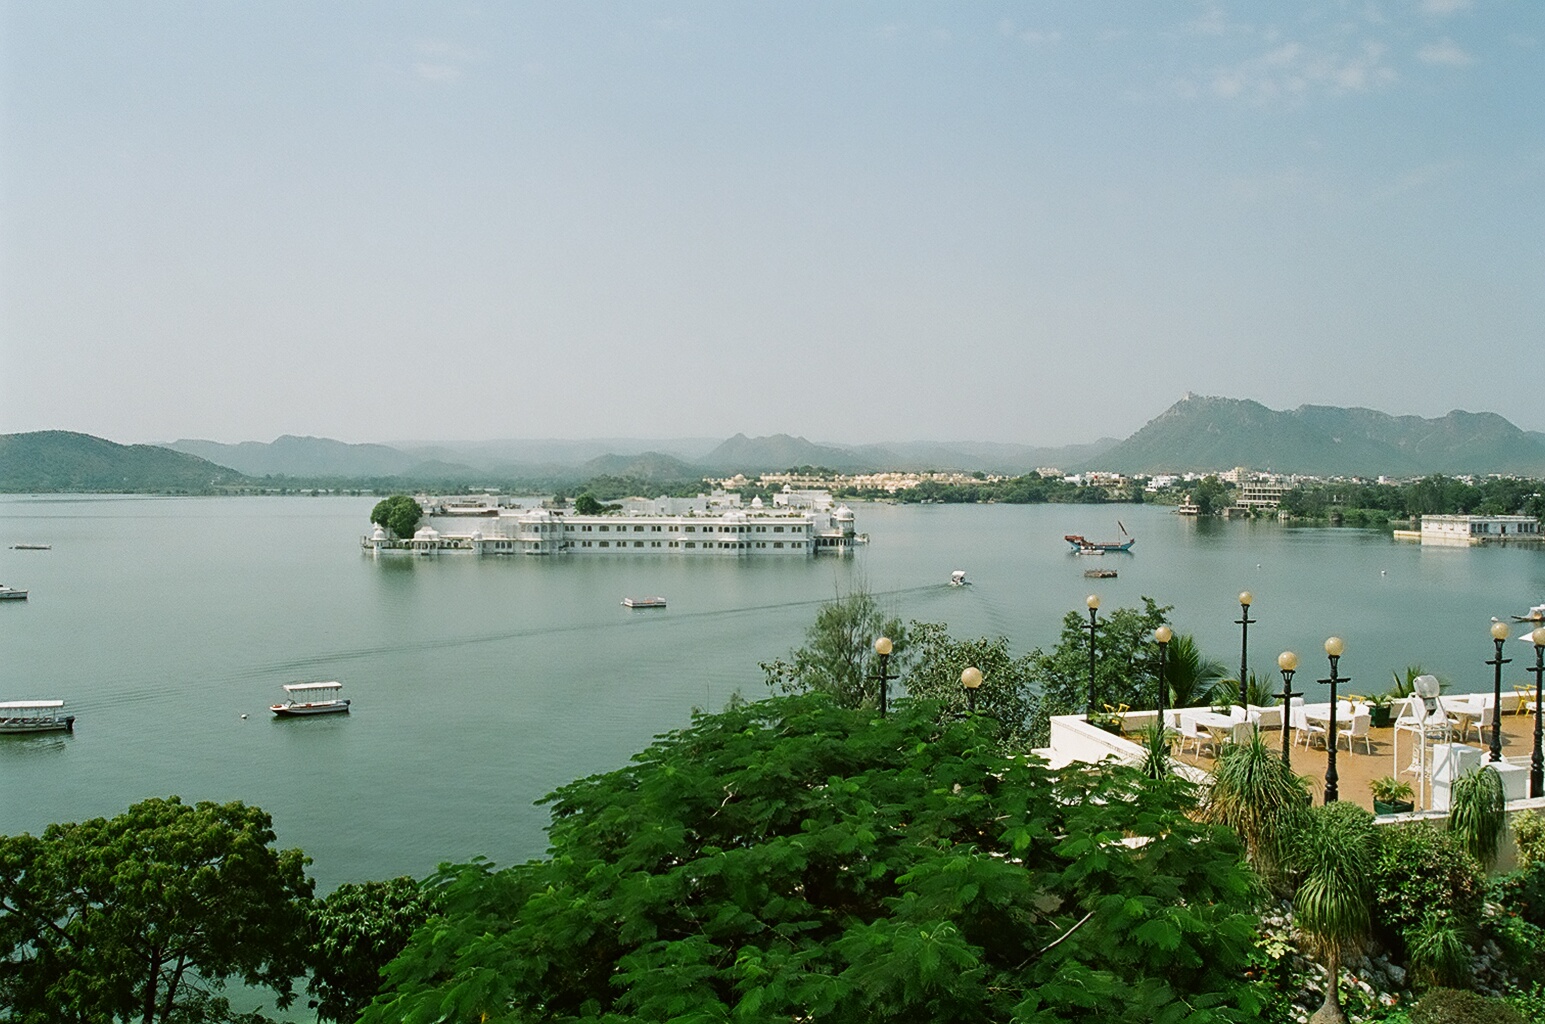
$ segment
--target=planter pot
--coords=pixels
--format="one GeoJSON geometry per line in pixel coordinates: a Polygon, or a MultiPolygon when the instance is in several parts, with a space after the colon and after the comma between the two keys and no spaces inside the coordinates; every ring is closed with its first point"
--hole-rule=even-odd
{"type": "Polygon", "coordinates": [[[1370,726],[1376,728],[1387,728],[1392,725],[1393,709],[1390,705],[1383,705],[1370,707],[1370,726]]]}
{"type": "Polygon", "coordinates": [[[1374,810],[1377,815],[1384,815],[1414,812],[1414,801],[1397,801],[1388,803],[1378,800],[1374,800],[1374,810]]]}

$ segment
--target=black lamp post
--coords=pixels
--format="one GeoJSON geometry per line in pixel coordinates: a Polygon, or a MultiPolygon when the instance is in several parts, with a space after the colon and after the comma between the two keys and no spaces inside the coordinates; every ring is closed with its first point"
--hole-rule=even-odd
{"type": "Polygon", "coordinates": [[[1291,684],[1298,665],[1297,655],[1291,651],[1283,651],[1276,660],[1283,678],[1282,703],[1283,710],[1282,729],[1282,758],[1284,765],[1291,765],[1291,759],[1289,741],[1289,731],[1292,709],[1291,699],[1302,695],[1291,690],[1291,684]]]}
{"type": "Polygon", "coordinates": [[[1165,727],[1165,712],[1167,697],[1166,657],[1168,644],[1173,639],[1173,631],[1166,625],[1162,625],[1155,630],[1154,638],[1159,647],[1159,661],[1156,708],[1158,728],[1162,731],[1165,727]]]}
{"type": "Polygon", "coordinates": [[[1097,616],[1100,600],[1097,595],[1089,595],[1086,599],[1090,620],[1087,628],[1089,632],[1089,688],[1086,721],[1092,723],[1095,707],[1095,679],[1096,665],[1095,634],[1098,627],[1097,616]]]}
{"type": "Polygon", "coordinates": [[[1494,666],[1494,694],[1492,735],[1489,760],[1494,763],[1501,761],[1501,734],[1500,730],[1501,704],[1502,666],[1512,660],[1503,657],[1503,646],[1510,633],[1510,628],[1506,622],[1494,621],[1489,629],[1495,645],[1495,657],[1484,663],[1494,666]]]}
{"type": "Polygon", "coordinates": [[[1235,621],[1242,626],[1241,639],[1241,656],[1239,680],[1240,690],[1239,704],[1242,708],[1248,704],[1247,681],[1248,627],[1253,621],[1249,616],[1249,610],[1253,600],[1253,595],[1248,591],[1240,593],[1238,598],[1242,611],[1241,619],[1235,621]]]}
{"type": "Polygon", "coordinates": [[[976,710],[976,693],[982,682],[983,676],[980,670],[974,667],[967,667],[961,674],[960,680],[966,694],[968,713],[974,714],[976,710]]]}
{"type": "Polygon", "coordinates": [[[892,641],[888,637],[881,636],[874,641],[874,649],[878,657],[878,663],[877,672],[874,678],[878,682],[879,712],[882,718],[887,716],[888,688],[888,682],[897,677],[888,672],[888,661],[893,649],[892,641]]]}
{"type": "Polygon", "coordinates": [[[1349,677],[1338,677],[1338,661],[1344,650],[1344,642],[1341,638],[1333,636],[1324,641],[1324,649],[1330,661],[1330,678],[1319,680],[1323,684],[1328,684],[1330,688],[1330,707],[1326,740],[1328,753],[1324,800],[1327,804],[1338,800],[1338,778],[1336,765],[1337,741],[1337,684],[1351,681],[1349,677]]]}
{"type": "Polygon", "coordinates": [[[1530,794],[1533,799],[1545,796],[1545,755],[1542,755],[1542,699],[1545,695],[1542,691],[1542,678],[1545,678],[1545,627],[1539,627],[1532,631],[1530,639],[1534,645],[1536,656],[1536,665],[1530,670],[1536,677],[1534,740],[1531,763],[1530,794]]]}

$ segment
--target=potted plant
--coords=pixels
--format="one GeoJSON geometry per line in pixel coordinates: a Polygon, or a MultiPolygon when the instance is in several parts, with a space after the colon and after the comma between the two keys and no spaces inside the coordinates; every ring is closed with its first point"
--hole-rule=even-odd
{"type": "Polygon", "coordinates": [[[1387,728],[1391,726],[1394,694],[1386,693],[1373,696],[1367,699],[1370,716],[1370,726],[1376,728],[1387,728]]]}
{"type": "Polygon", "coordinates": [[[1414,791],[1409,783],[1397,780],[1389,775],[1374,780],[1369,784],[1373,797],[1375,814],[1387,814],[1408,813],[1414,811],[1414,791]]]}

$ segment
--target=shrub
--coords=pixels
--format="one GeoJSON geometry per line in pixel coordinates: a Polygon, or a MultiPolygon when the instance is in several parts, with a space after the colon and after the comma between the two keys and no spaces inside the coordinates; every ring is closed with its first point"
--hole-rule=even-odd
{"type": "Polygon", "coordinates": [[[1537,811],[1529,811],[1517,815],[1513,821],[1513,834],[1517,848],[1520,867],[1526,867],[1537,862],[1545,861],[1545,816],[1537,811]]]}
{"type": "Polygon", "coordinates": [[[1428,912],[1418,925],[1405,935],[1409,953],[1410,968],[1420,982],[1429,985],[1459,985],[1469,981],[1471,952],[1468,940],[1470,929],[1447,910],[1439,909],[1428,912]]]}
{"type": "Polygon", "coordinates": [[[1489,868],[1496,861],[1501,833],[1506,825],[1506,800],[1501,776],[1489,765],[1482,765],[1466,772],[1455,781],[1452,790],[1448,828],[1482,865],[1489,868]]]}
{"type": "Polygon", "coordinates": [[[1483,876],[1475,859],[1465,852],[1450,833],[1423,822],[1388,826],[1378,829],[1379,847],[1372,879],[1375,903],[1373,915],[1375,936],[1386,945],[1409,949],[1408,936],[1415,934],[1425,916],[1434,909],[1450,910],[1459,925],[1470,929],[1479,921],[1485,892],[1483,876]]]}
{"type": "Polygon", "coordinates": [[[1425,994],[1412,1009],[1410,1016],[1412,1024],[1527,1024],[1525,1018],[1513,1007],[1503,1000],[1483,996],[1471,991],[1436,987],[1425,994]]]}
{"type": "Polygon", "coordinates": [[[1499,905],[1504,912],[1517,915],[1529,923],[1538,927],[1545,927],[1545,861],[1539,861],[1496,879],[1489,886],[1488,899],[1499,905]]]}

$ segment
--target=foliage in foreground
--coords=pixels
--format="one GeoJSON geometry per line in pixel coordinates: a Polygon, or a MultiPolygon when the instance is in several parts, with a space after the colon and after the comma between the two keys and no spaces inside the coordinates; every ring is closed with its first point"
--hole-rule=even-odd
{"type": "Polygon", "coordinates": [[[1002,757],[990,722],[940,719],[937,704],[908,700],[885,720],[814,694],[777,698],[695,718],[690,728],[663,736],[624,769],[574,782],[554,793],[550,857],[498,871],[482,861],[441,869],[443,917],[420,931],[386,972],[387,988],[362,1018],[365,1022],[580,1020],[1066,1021],[1243,1020],[1258,1009],[1255,992],[1241,981],[1258,922],[1249,909],[1257,891],[1230,832],[1188,818],[1195,792],[1179,779],[1149,780],[1128,768],[1079,766],[1054,772],[1038,761],[1002,757]]]}
{"type": "Polygon", "coordinates": [[[881,635],[893,640],[894,651],[887,669],[894,677],[905,663],[906,631],[898,618],[887,617],[874,596],[861,588],[821,605],[811,626],[806,630],[806,643],[784,659],[761,663],[769,688],[784,693],[826,693],[844,707],[877,706],[879,694],[877,677],[878,659],[872,645],[881,635]]]}
{"type": "MultiPolygon", "coordinates": [[[[1099,617],[1095,640],[1095,666],[1092,698],[1096,712],[1106,703],[1141,708],[1155,707],[1158,663],[1153,631],[1164,622],[1170,607],[1158,605],[1152,598],[1141,597],[1142,608],[1119,608],[1099,617]]],[[[1071,611],[1064,616],[1058,644],[1049,653],[1038,649],[1032,653],[1034,674],[1041,687],[1042,697],[1033,710],[1029,731],[1032,744],[1044,747],[1049,741],[1051,716],[1085,713],[1091,699],[1088,616],[1071,611]]],[[[1174,682],[1174,673],[1167,667],[1166,675],[1174,682]]]]}
{"type": "Polygon", "coordinates": [[[435,907],[434,895],[408,876],[388,880],[343,884],[323,899],[313,901],[308,910],[308,947],[312,962],[309,1003],[322,1021],[353,1022],[379,989],[381,969],[401,952],[413,932],[429,918],[435,907]]]}
{"type": "Polygon", "coordinates": [[[206,988],[233,977],[275,990],[281,1008],[293,999],[290,980],[304,971],[304,907],[313,886],[303,871],[307,861],[299,849],[274,851],[271,818],[262,810],[239,803],[186,805],[173,798],[144,800],[116,818],[50,825],[41,835],[0,836],[0,1014],[16,1022],[188,1021],[224,1018],[224,1001],[206,988]]]}

